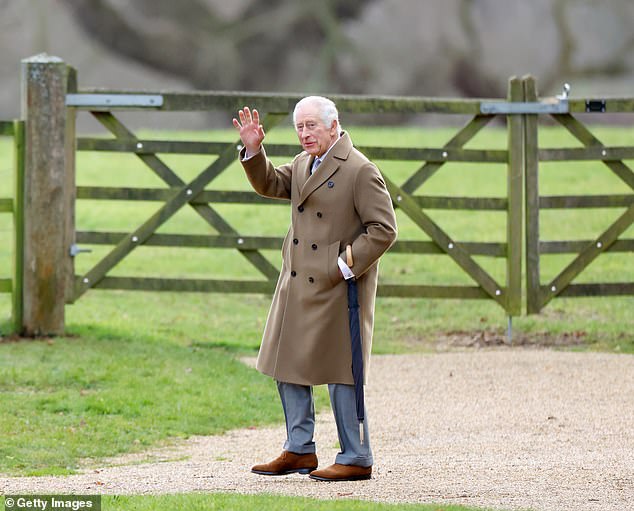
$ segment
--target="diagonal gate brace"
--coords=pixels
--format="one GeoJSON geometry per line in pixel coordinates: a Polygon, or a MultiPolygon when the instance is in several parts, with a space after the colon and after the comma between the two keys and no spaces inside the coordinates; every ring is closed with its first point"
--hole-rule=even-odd
{"type": "Polygon", "coordinates": [[[475,262],[471,256],[445,233],[436,223],[423,212],[411,196],[405,192],[384,175],[383,176],[390,194],[395,199],[398,206],[452,258],[475,282],[481,286],[490,297],[506,309],[507,301],[502,291],[502,287],[479,265],[475,262]]]}

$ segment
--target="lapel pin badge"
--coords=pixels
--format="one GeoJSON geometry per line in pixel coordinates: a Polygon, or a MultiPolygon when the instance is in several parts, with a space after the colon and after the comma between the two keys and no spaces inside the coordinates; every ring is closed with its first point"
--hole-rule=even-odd
{"type": "Polygon", "coordinates": [[[329,188],[333,188],[335,184],[333,181],[328,181],[327,185],[329,188]]]}

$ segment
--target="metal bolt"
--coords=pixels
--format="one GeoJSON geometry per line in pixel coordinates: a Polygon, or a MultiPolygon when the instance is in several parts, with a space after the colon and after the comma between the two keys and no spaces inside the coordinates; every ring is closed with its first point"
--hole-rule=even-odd
{"type": "Polygon", "coordinates": [[[143,144],[140,142],[139,141],[136,145],[137,149],[141,149],[143,148],[143,144]]]}
{"type": "Polygon", "coordinates": [[[606,156],[607,154],[607,152],[604,148],[601,152],[602,156],[606,156]]]}
{"type": "Polygon", "coordinates": [[[397,197],[397,201],[400,202],[402,201],[402,196],[398,195],[397,197]]]}
{"type": "Polygon", "coordinates": [[[571,89],[571,87],[569,83],[564,83],[562,89],[562,93],[557,97],[560,99],[568,99],[571,89]]]}
{"type": "Polygon", "coordinates": [[[89,280],[88,278],[84,278],[83,281],[83,283],[87,284],[88,282],[89,284],[89,280]]]}
{"type": "Polygon", "coordinates": [[[237,150],[240,151],[244,148],[243,147],[241,144],[238,144],[236,147],[237,150]]]}
{"type": "Polygon", "coordinates": [[[137,236],[133,236],[132,238],[132,242],[136,242],[134,243],[138,242],[138,238],[137,236]]]}
{"type": "Polygon", "coordinates": [[[495,291],[496,296],[500,296],[501,294],[501,289],[500,291],[499,289],[495,291]]]}
{"type": "Polygon", "coordinates": [[[600,248],[602,247],[602,243],[600,242],[601,241],[597,242],[596,246],[598,247],[596,248],[600,248]]]}
{"type": "Polygon", "coordinates": [[[186,193],[188,194],[186,195],[192,195],[192,193],[193,193],[191,189],[188,189],[186,193]]]}
{"type": "Polygon", "coordinates": [[[454,245],[454,244],[450,242],[448,245],[448,249],[453,249],[454,245]]]}
{"type": "Polygon", "coordinates": [[[556,291],[556,286],[552,285],[554,286],[551,286],[551,291],[554,292],[556,291]]]}
{"type": "Polygon", "coordinates": [[[244,244],[244,239],[242,238],[238,238],[237,243],[240,245],[244,244]]]}
{"type": "Polygon", "coordinates": [[[448,153],[447,151],[443,151],[442,154],[443,158],[447,158],[448,157],[448,153]]]}

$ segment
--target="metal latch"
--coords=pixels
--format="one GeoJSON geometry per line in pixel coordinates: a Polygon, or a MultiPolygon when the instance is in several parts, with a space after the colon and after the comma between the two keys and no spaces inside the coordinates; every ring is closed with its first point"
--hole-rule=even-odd
{"type": "Polygon", "coordinates": [[[69,251],[71,257],[74,257],[81,253],[88,253],[92,252],[92,249],[82,248],[81,248],[76,244],[72,244],[69,251]]]}
{"type": "Polygon", "coordinates": [[[565,83],[563,87],[562,93],[554,98],[547,98],[539,102],[507,102],[503,101],[487,102],[481,102],[480,109],[482,114],[561,114],[569,112],[568,96],[571,88],[569,84],[565,83]]]}
{"type": "Polygon", "coordinates": [[[164,101],[162,95],[138,94],[78,94],[66,94],[66,106],[81,107],[161,107],[164,101]]]}
{"type": "Polygon", "coordinates": [[[606,101],[604,100],[587,100],[586,103],[586,112],[599,112],[604,113],[606,110],[606,101]]]}

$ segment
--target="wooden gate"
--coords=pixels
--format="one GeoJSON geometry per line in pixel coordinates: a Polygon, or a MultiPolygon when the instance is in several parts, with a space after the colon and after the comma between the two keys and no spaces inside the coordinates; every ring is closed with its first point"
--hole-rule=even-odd
{"type": "Polygon", "coordinates": [[[22,323],[22,286],[23,264],[23,205],[24,197],[23,193],[24,185],[24,122],[17,121],[0,121],[0,137],[11,137],[13,149],[13,161],[1,162],[0,175],[4,174],[4,183],[13,182],[12,191],[4,187],[5,193],[12,195],[0,197],[0,215],[12,217],[12,226],[9,230],[0,229],[0,233],[5,254],[11,254],[7,259],[9,272],[0,276],[0,293],[10,293],[12,297],[12,331],[17,331],[22,323]]]}
{"type": "MultiPolygon", "coordinates": [[[[281,246],[281,238],[246,236],[236,231],[214,208],[216,203],[271,204],[278,202],[258,197],[255,193],[208,189],[209,184],[236,161],[238,140],[231,142],[199,142],[146,140],[138,137],[115,116],[116,111],[130,109],[131,95],[115,91],[84,91],[68,97],[72,107],[88,111],[115,137],[111,139],[80,137],[77,141],[78,151],[132,152],[165,183],[166,189],[77,187],[77,199],[163,201],[158,211],[130,233],[77,231],[77,244],[114,244],[112,250],[90,270],[78,276],[69,302],[76,300],[90,289],[134,289],[184,291],[272,292],[279,272],[259,251],[281,246]],[[262,280],[217,280],[111,277],[107,273],[136,248],[143,245],[205,247],[222,247],[236,250],[261,272],[262,280]],[[191,207],[206,222],[217,231],[217,235],[202,236],[156,233],[157,229],[183,207],[191,207]],[[203,154],[216,156],[209,166],[191,181],[185,183],[158,154],[203,154]]],[[[474,281],[472,286],[411,285],[382,283],[378,289],[381,296],[418,296],[444,298],[486,298],[494,300],[512,316],[521,313],[521,246],[522,178],[521,155],[514,146],[519,124],[511,120],[509,149],[472,150],[463,148],[494,116],[481,114],[479,100],[446,100],[419,98],[379,98],[332,96],[342,114],[413,113],[465,114],[472,117],[444,146],[436,148],[359,147],[372,160],[418,162],[418,170],[402,183],[393,182],[388,168],[383,174],[394,203],[431,241],[398,241],[391,251],[397,253],[446,254],[474,281]],[[414,194],[430,177],[448,162],[471,162],[508,165],[508,196],[499,198],[429,197],[414,194]],[[453,238],[425,212],[426,208],[500,211],[508,216],[506,240],[498,243],[463,242],[453,238]],[[506,281],[498,282],[474,259],[475,255],[508,258],[506,281]]],[[[245,105],[251,105],[260,111],[267,132],[288,116],[300,96],[261,94],[186,93],[154,95],[160,107],[148,106],[163,111],[211,110],[222,108],[229,116],[245,105]]],[[[267,155],[292,157],[299,150],[297,145],[267,144],[267,155]]],[[[521,93],[519,80],[511,83],[511,96],[521,93]]],[[[144,102],[148,96],[136,95],[144,102]]]]}
{"type": "MultiPolygon", "coordinates": [[[[121,112],[146,109],[154,112],[223,111],[228,119],[246,104],[259,109],[268,134],[267,153],[271,158],[290,158],[298,152],[298,144],[275,143],[270,132],[289,116],[300,95],[201,92],[193,93],[154,93],[77,89],[76,73],[58,60],[47,64],[35,59],[23,76],[51,75],[47,85],[40,79],[23,87],[31,96],[26,126],[27,183],[32,161],[50,155],[45,162],[56,172],[63,168],[63,180],[56,174],[48,180],[64,192],[50,195],[65,215],[62,222],[51,222],[46,210],[27,216],[26,225],[47,224],[55,236],[54,249],[45,251],[46,263],[53,273],[51,291],[63,290],[64,302],[73,303],[90,290],[106,289],[246,293],[272,293],[278,276],[278,268],[263,252],[280,249],[282,236],[246,234],[221,212],[225,204],[275,206],[281,202],[265,199],[248,190],[229,190],[217,184],[228,167],[236,164],[239,140],[188,141],[151,139],[134,133],[122,120],[121,112]],[[256,277],[220,279],[113,275],[113,270],[141,247],[192,247],[231,250],[247,261],[256,277]],[[163,188],[140,186],[75,186],[75,143],[77,151],[131,154],[162,183],[163,188]],[[158,202],[160,206],[127,230],[75,229],[75,205],[87,201],[158,202]],[[183,210],[192,210],[214,234],[187,234],[165,231],[162,227],[183,210]],[[78,111],[87,111],[110,133],[109,138],[76,137],[75,118],[78,111]],[[192,177],[182,178],[169,162],[170,155],[198,155],[208,159],[204,169],[192,177]],[[95,263],[76,274],[75,257],[85,245],[111,247],[95,263]]],[[[416,236],[400,236],[389,254],[439,255],[457,266],[469,284],[379,282],[379,296],[484,299],[495,301],[510,317],[522,314],[522,257],[525,227],[527,312],[538,312],[556,296],[634,294],[632,282],[579,284],[572,281],[603,252],[634,252],[634,241],[619,238],[632,224],[634,212],[633,194],[602,196],[540,196],[538,183],[541,162],[598,159],[632,189],[634,185],[633,173],[622,160],[634,157],[634,147],[605,147],[573,114],[584,111],[632,112],[634,100],[573,100],[566,98],[538,99],[533,78],[510,79],[507,98],[499,100],[348,96],[333,95],[345,123],[347,117],[411,115],[463,116],[467,122],[443,143],[430,147],[421,142],[404,146],[360,145],[359,149],[379,164],[400,219],[412,225],[416,236]],[[626,209],[597,239],[582,241],[543,241],[540,234],[540,210],[588,206],[626,209]],[[431,177],[451,166],[473,164],[479,168],[505,168],[504,193],[491,197],[424,194],[431,177]],[[506,224],[487,240],[477,241],[453,236],[444,221],[435,220],[435,211],[492,212],[503,216],[506,224]],[[552,116],[584,145],[580,148],[538,148],[538,116],[552,116]],[[469,144],[496,116],[506,123],[506,145],[471,149],[469,144]],[[541,283],[540,262],[545,254],[573,252],[577,257],[549,282],[541,283]],[[405,177],[391,168],[406,161],[414,170],[405,177]],[[503,261],[504,271],[492,272],[483,260],[503,261]]],[[[34,284],[25,284],[24,303],[39,314],[62,317],[42,327],[30,326],[26,331],[55,333],[63,329],[63,311],[51,312],[53,305],[42,300],[34,284]]],[[[26,237],[25,246],[31,251],[43,250],[36,237],[26,237]]]]}
{"type": "MultiPolygon", "coordinates": [[[[634,172],[623,160],[634,159],[634,147],[610,147],[603,143],[574,115],[581,113],[595,115],[621,113],[634,113],[634,101],[630,99],[617,99],[589,98],[568,100],[568,112],[549,115],[582,144],[582,148],[538,148],[538,115],[525,115],[526,236],[527,313],[537,313],[553,299],[558,296],[573,297],[591,296],[634,295],[634,282],[590,283],[573,283],[600,255],[608,253],[634,253],[634,239],[618,239],[634,223],[634,172]],[[539,187],[540,162],[593,161],[600,162],[604,167],[596,170],[612,171],[629,189],[629,193],[605,195],[574,195],[540,196],[539,187]],[[599,208],[624,209],[603,232],[598,233],[594,239],[576,240],[542,241],[540,234],[540,211],[571,208],[599,208]],[[574,253],[575,258],[553,278],[544,284],[541,280],[540,263],[543,254],[574,253]]],[[[537,101],[535,79],[528,77],[522,80],[526,102],[537,101]]],[[[634,257],[629,261],[629,269],[634,268],[634,257]]]]}

